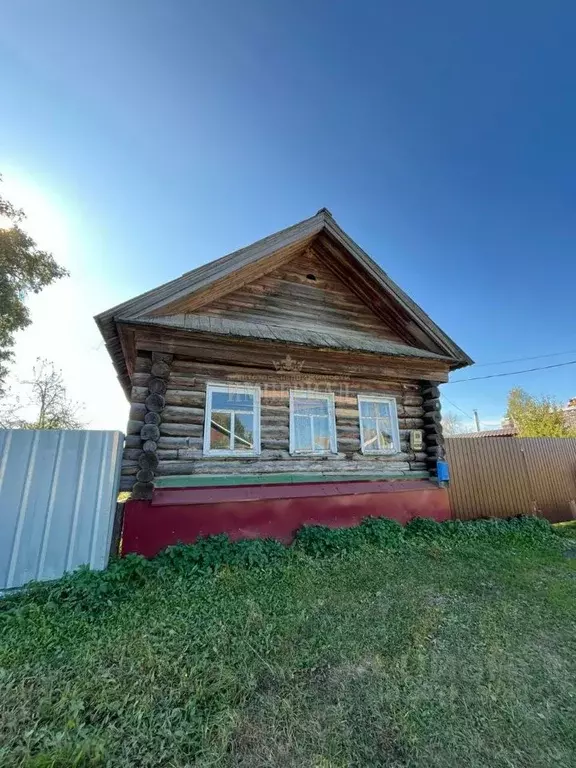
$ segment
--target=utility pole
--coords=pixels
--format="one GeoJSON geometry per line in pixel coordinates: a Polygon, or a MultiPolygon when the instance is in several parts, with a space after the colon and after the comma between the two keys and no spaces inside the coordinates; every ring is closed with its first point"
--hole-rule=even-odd
{"type": "Polygon", "coordinates": [[[481,431],[480,427],[480,423],[477,409],[473,409],[474,418],[476,427],[476,432],[480,432],[481,431]]]}

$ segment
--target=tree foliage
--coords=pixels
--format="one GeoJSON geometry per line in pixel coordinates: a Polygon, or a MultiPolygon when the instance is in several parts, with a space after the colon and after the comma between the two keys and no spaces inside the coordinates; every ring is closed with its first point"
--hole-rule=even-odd
{"type": "Polygon", "coordinates": [[[508,395],[507,417],[511,419],[518,432],[518,437],[576,437],[576,430],[566,425],[564,413],[560,404],[549,396],[534,397],[521,388],[513,388],[508,395]]]}
{"type": "Polygon", "coordinates": [[[14,333],[27,327],[31,322],[29,311],[24,302],[28,293],[37,293],[56,280],[68,275],[67,270],[58,265],[51,254],[38,248],[35,241],[20,226],[25,218],[25,213],[14,206],[0,195],[0,391],[7,372],[6,364],[13,357],[14,333]],[[5,221],[9,226],[1,224],[5,221]]]}
{"type": "Polygon", "coordinates": [[[462,416],[452,411],[449,411],[442,415],[442,425],[443,433],[447,436],[456,434],[467,433],[471,431],[470,425],[466,424],[462,416]]]}
{"type": "Polygon", "coordinates": [[[0,427],[14,429],[81,429],[84,425],[79,418],[82,406],[69,398],[61,371],[57,370],[52,362],[39,358],[33,370],[32,379],[20,382],[29,389],[29,399],[24,405],[18,400],[10,404],[0,412],[0,427]],[[28,419],[21,414],[23,410],[29,415],[28,419]]]}

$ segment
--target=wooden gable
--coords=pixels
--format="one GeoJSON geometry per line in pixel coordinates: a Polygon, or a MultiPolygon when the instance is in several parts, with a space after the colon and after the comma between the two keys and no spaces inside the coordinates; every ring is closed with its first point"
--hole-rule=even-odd
{"type": "Polygon", "coordinates": [[[259,278],[198,308],[195,301],[188,306],[183,301],[178,309],[184,313],[192,311],[206,316],[259,323],[282,327],[338,331],[337,332],[365,334],[394,341],[405,341],[390,325],[372,311],[366,304],[311,248],[305,253],[259,278]]]}
{"type": "Polygon", "coordinates": [[[165,284],[101,313],[96,319],[125,391],[129,393],[135,352],[134,327],[162,327],[173,332],[209,336],[213,344],[221,337],[252,339],[389,356],[443,359],[452,370],[474,362],[431,319],[336,223],[329,211],[323,208],[311,217],[219,259],[202,265],[165,284]]]}

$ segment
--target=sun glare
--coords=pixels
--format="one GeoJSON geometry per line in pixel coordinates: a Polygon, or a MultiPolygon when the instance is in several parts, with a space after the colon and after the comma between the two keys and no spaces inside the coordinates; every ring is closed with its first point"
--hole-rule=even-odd
{"type": "MultiPolygon", "coordinates": [[[[27,218],[19,225],[32,236],[37,243],[38,247],[52,252],[60,263],[68,262],[69,246],[68,228],[65,216],[54,194],[40,187],[32,181],[21,176],[9,172],[2,174],[2,182],[0,186],[0,195],[16,207],[24,210],[27,218]]],[[[0,228],[5,228],[11,226],[11,222],[5,217],[0,216],[0,228]]]]}

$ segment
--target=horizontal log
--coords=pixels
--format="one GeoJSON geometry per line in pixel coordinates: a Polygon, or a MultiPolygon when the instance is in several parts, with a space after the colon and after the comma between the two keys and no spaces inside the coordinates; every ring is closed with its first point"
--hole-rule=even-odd
{"type": "Polygon", "coordinates": [[[261,447],[264,449],[288,449],[289,445],[289,441],[287,437],[283,439],[266,438],[261,440],[261,447]]]}
{"type": "Polygon", "coordinates": [[[147,411],[146,407],[144,403],[137,403],[133,402],[130,407],[129,416],[129,420],[144,420],[147,411]]]}
{"type": "Polygon", "coordinates": [[[157,456],[160,461],[164,460],[168,460],[177,459],[179,452],[177,448],[169,449],[163,449],[159,448],[156,453],[157,456]]]}
{"type": "Polygon", "coordinates": [[[347,408],[335,406],[335,413],[336,421],[340,420],[351,419],[358,419],[359,412],[357,407],[351,408],[347,408]]]}
{"type": "Polygon", "coordinates": [[[430,412],[435,411],[439,412],[441,409],[441,404],[439,400],[425,400],[422,406],[425,412],[430,412]]]}
{"type": "MultiPolygon", "coordinates": [[[[151,439],[148,439],[143,442],[142,447],[142,451],[146,453],[156,453],[158,446],[157,442],[151,439]]],[[[151,425],[145,425],[148,426],[153,426],[151,425]]]]}
{"type": "Polygon", "coordinates": [[[402,403],[404,406],[421,407],[423,403],[423,399],[420,395],[408,394],[402,398],[402,403]]]}
{"type": "Polygon", "coordinates": [[[437,386],[424,386],[422,389],[422,394],[424,398],[429,399],[439,398],[441,393],[437,386]]]}
{"type": "Polygon", "coordinates": [[[136,478],[138,482],[147,483],[151,482],[154,477],[154,472],[150,469],[139,469],[137,473],[136,478]]]}
{"type": "Polygon", "coordinates": [[[421,406],[408,406],[400,405],[397,409],[397,413],[399,417],[422,418],[423,410],[421,406]]]}
{"type": "Polygon", "coordinates": [[[139,434],[130,434],[125,437],[124,446],[125,449],[134,448],[141,448],[141,440],[139,434]]]}
{"type": "Polygon", "coordinates": [[[188,438],[184,436],[163,436],[162,434],[158,441],[158,449],[170,449],[183,447],[184,448],[188,446],[188,438]]]}
{"type": "Polygon", "coordinates": [[[399,418],[399,429],[406,429],[410,430],[415,429],[419,429],[423,428],[424,422],[422,418],[399,418]]]}
{"type": "Polygon", "coordinates": [[[122,456],[123,461],[131,461],[137,463],[137,462],[142,451],[140,448],[124,448],[122,456]]]}
{"type": "Polygon", "coordinates": [[[190,437],[197,437],[203,435],[203,426],[196,424],[187,424],[163,422],[160,426],[160,432],[161,436],[190,437]]]}
{"type": "MultiPolygon", "coordinates": [[[[177,361],[173,364],[170,379],[170,389],[203,392],[208,381],[229,381],[235,384],[261,385],[262,389],[262,400],[270,402],[277,398],[288,398],[290,389],[302,389],[305,385],[300,381],[291,381],[271,370],[263,372],[260,368],[242,368],[238,369],[234,366],[218,365],[211,366],[209,370],[205,370],[205,366],[199,363],[187,362],[185,371],[174,368],[183,361],[177,361]]],[[[363,380],[346,382],[342,385],[332,379],[324,379],[320,376],[312,376],[312,383],[318,385],[323,391],[334,392],[340,396],[356,399],[357,394],[376,395],[390,395],[405,401],[405,405],[420,405],[422,401],[418,383],[380,380],[363,380]]],[[[133,374],[132,383],[136,386],[148,386],[149,372],[133,374]]]]}
{"type": "Polygon", "coordinates": [[[288,438],[289,434],[289,425],[269,424],[265,424],[261,423],[261,434],[262,438],[268,437],[272,438],[276,437],[277,438],[283,437],[288,438]]]}
{"type": "Polygon", "coordinates": [[[149,393],[147,386],[133,386],[131,390],[131,394],[130,399],[132,403],[144,403],[149,393]]]}
{"type": "Polygon", "coordinates": [[[262,414],[261,419],[261,430],[267,429],[284,428],[289,429],[289,418],[288,414],[284,417],[280,417],[274,416],[272,417],[266,416],[262,414]]]}
{"type": "MultiPolygon", "coordinates": [[[[238,457],[215,457],[205,456],[201,448],[179,448],[177,451],[177,456],[172,457],[181,460],[198,460],[225,463],[232,461],[238,461],[238,457]]],[[[294,460],[288,450],[274,449],[262,449],[259,456],[254,461],[290,460],[294,460]]],[[[170,458],[164,455],[161,457],[159,452],[159,459],[170,458]]]]}
{"type": "Polygon", "coordinates": [[[167,405],[162,412],[162,420],[165,424],[166,422],[177,423],[187,423],[204,425],[205,413],[203,408],[182,407],[173,405],[167,405]]]}
{"type": "MultiPolygon", "coordinates": [[[[374,473],[380,469],[375,470],[375,462],[359,459],[353,461],[347,460],[343,454],[342,457],[292,457],[288,460],[262,461],[258,459],[249,459],[229,461],[206,460],[170,461],[160,461],[155,475],[160,476],[179,474],[232,474],[247,475],[271,472],[286,472],[290,473],[301,472],[329,472],[340,473],[349,471],[352,480],[357,473],[374,473]]],[[[393,460],[379,463],[383,474],[387,472],[410,472],[409,462],[391,461],[393,460]]]]}
{"type": "Polygon", "coordinates": [[[150,411],[147,411],[144,418],[145,423],[148,424],[158,425],[162,422],[162,418],[159,413],[154,412],[150,411]]]}
{"type": "Polygon", "coordinates": [[[141,430],[144,425],[144,421],[136,420],[129,420],[127,426],[127,434],[132,435],[137,434],[139,435],[141,430]]]}
{"type": "Polygon", "coordinates": [[[166,403],[167,405],[178,406],[188,406],[200,408],[204,409],[205,399],[205,392],[202,392],[190,390],[180,390],[168,388],[165,395],[166,403]]]}
{"type": "Polygon", "coordinates": [[[199,381],[197,377],[193,375],[182,373],[175,373],[173,369],[170,378],[170,386],[175,389],[180,390],[190,390],[205,391],[205,381],[199,381]]]}

